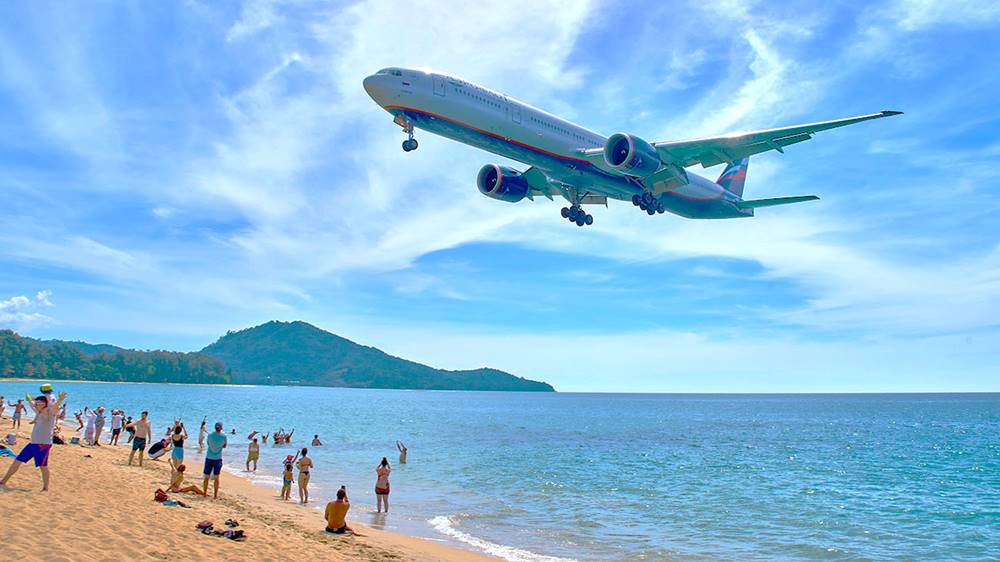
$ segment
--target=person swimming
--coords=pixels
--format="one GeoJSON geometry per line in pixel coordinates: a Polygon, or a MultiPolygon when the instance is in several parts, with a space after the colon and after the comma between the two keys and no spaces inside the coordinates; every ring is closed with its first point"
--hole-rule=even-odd
{"type": "Polygon", "coordinates": [[[318,436],[318,434],[316,434],[313,439],[311,443],[311,446],[322,446],[322,442],[320,440],[318,436]]]}
{"type": "Polygon", "coordinates": [[[396,444],[399,451],[399,460],[400,464],[406,464],[407,454],[407,449],[404,444],[397,440],[396,444]]]}

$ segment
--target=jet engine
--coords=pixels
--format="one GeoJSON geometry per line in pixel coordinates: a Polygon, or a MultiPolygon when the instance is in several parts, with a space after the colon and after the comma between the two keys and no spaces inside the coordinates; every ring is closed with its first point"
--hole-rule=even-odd
{"type": "Polygon", "coordinates": [[[609,166],[626,174],[639,177],[646,177],[657,171],[661,165],[661,161],[655,148],[642,139],[625,133],[616,133],[609,138],[604,149],[604,159],[609,166]]]}
{"type": "Polygon", "coordinates": [[[511,168],[488,163],[480,169],[477,178],[477,186],[480,192],[488,197],[506,202],[515,203],[520,201],[526,197],[531,189],[527,181],[520,172],[511,168]]]}

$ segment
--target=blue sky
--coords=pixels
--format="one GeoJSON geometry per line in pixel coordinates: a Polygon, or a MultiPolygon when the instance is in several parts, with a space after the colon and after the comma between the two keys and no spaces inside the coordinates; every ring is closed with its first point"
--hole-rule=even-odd
{"type": "Polygon", "coordinates": [[[1000,158],[1000,9],[995,2],[928,2],[913,0],[876,3],[656,2],[624,11],[595,1],[553,5],[534,0],[456,6],[441,2],[301,2],[23,3],[0,6],[0,325],[35,337],[81,339],[140,348],[199,349],[225,332],[274,319],[301,319],[392,353],[447,368],[491,366],[550,382],[563,391],[867,391],[1000,390],[1000,197],[997,183],[1000,158]],[[423,133],[417,153],[402,153],[400,131],[361,89],[361,78],[384,66],[421,66],[457,74],[607,134],[623,129],[655,141],[778,126],[897,108],[906,115],[821,134],[812,141],[751,159],[746,192],[753,197],[817,193],[820,202],[759,211],[753,220],[695,222],[669,215],[647,216],[624,203],[595,211],[596,225],[582,230],[559,218],[557,202],[507,204],[483,198],[473,186],[476,171],[495,156],[423,133]]]}

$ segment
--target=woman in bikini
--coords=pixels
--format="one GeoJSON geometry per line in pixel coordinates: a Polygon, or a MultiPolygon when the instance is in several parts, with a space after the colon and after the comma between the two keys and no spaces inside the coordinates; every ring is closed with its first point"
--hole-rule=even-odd
{"type": "Polygon", "coordinates": [[[388,513],[389,507],[388,496],[390,492],[389,476],[391,469],[386,457],[383,457],[381,463],[376,467],[377,479],[375,486],[375,492],[377,499],[377,512],[381,513],[383,502],[385,507],[385,512],[388,513]]]}
{"type": "Polygon", "coordinates": [[[184,441],[189,437],[182,422],[177,421],[174,427],[172,437],[171,435],[172,450],[170,464],[176,470],[184,462],[184,441]]]}
{"type": "Polygon", "coordinates": [[[309,498],[308,487],[310,476],[310,472],[313,465],[311,458],[308,457],[308,449],[302,448],[301,455],[296,464],[299,470],[299,487],[300,503],[304,504],[308,503],[309,498]]]}

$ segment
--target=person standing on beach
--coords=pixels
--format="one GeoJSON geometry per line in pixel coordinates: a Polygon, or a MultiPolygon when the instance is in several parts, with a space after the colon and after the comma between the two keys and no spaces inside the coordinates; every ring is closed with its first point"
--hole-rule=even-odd
{"type": "Polygon", "coordinates": [[[221,421],[215,423],[215,431],[207,436],[206,441],[207,448],[205,456],[205,461],[203,473],[204,478],[203,487],[207,495],[210,476],[214,476],[214,493],[213,498],[217,499],[220,482],[220,475],[222,467],[222,450],[227,447],[227,438],[223,432],[223,425],[221,421]]]}
{"type": "Polygon", "coordinates": [[[46,395],[37,396],[32,403],[32,407],[36,414],[29,444],[25,446],[12,463],[7,472],[0,482],[0,488],[5,487],[7,482],[20,467],[24,463],[30,460],[34,460],[35,466],[41,470],[43,486],[41,491],[48,491],[49,475],[48,462],[54,430],[62,404],[67,395],[64,391],[55,402],[50,401],[46,395]]]}
{"type": "Polygon", "coordinates": [[[95,412],[88,407],[85,407],[84,414],[86,424],[84,438],[84,442],[89,445],[93,445],[93,440],[96,416],[95,412]]]}
{"type": "Polygon", "coordinates": [[[8,403],[8,405],[14,407],[14,410],[12,414],[12,428],[20,429],[21,424],[21,420],[22,414],[26,409],[22,399],[18,399],[17,403],[8,403]]]}
{"type": "Polygon", "coordinates": [[[294,480],[293,465],[295,459],[293,459],[292,455],[288,455],[283,464],[283,483],[280,495],[282,499],[287,501],[289,499],[290,495],[291,486],[294,480]]]}
{"type": "Polygon", "coordinates": [[[388,496],[390,492],[389,476],[391,469],[387,458],[383,457],[381,463],[376,467],[377,479],[375,486],[375,492],[377,499],[377,512],[381,513],[383,502],[385,507],[385,512],[388,513],[389,507],[388,496]]]}
{"type": "Polygon", "coordinates": [[[143,457],[147,441],[151,439],[151,427],[148,418],[148,411],[141,412],[141,419],[132,423],[127,426],[132,428],[135,436],[132,440],[132,449],[130,453],[128,464],[131,466],[137,450],[139,455],[138,464],[141,468],[143,464],[143,457]]]}
{"type": "Polygon", "coordinates": [[[310,472],[313,465],[312,459],[308,457],[308,448],[303,448],[301,452],[301,456],[296,464],[299,470],[299,492],[301,504],[307,504],[309,499],[308,486],[310,478],[310,472]]]}
{"type": "Polygon", "coordinates": [[[257,472],[257,464],[259,457],[260,446],[257,437],[253,437],[252,441],[248,444],[248,454],[246,462],[246,471],[250,472],[250,463],[253,462],[253,471],[257,472]]]}
{"type": "Polygon", "coordinates": [[[130,434],[127,440],[127,444],[131,444],[134,438],[136,430],[133,424],[132,416],[128,416],[124,423],[124,430],[130,434]]]}
{"type": "Polygon", "coordinates": [[[112,410],[111,433],[111,437],[109,441],[110,444],[117,446],[119,438],[123,425],[123,420],[122,411],[118,410],[112,410]]]}
{"type": "Polygon", "coordinates": [[[400,464],[406,464],[407,453],[407,449],[404,444],[397,440],[396,444],[399,451],[399,460],[400,464]]]}
{"type": "Polygon", "coordinates": [[[94,446],[100,446],[100,437],[106,422],[104,406],[97,407],[94,424],[94,446]]]}
{"type": "Polygon", "coordinates": [[[0,416],[1,418],[7,406],[4,395],[0,395],[0,416]]]}
{"type": "Polygon", "coordinates": [[[171,438],[172,450],[170,463],[174,470],[183,464],[184,458],[184,441],[189,437],[182,422],[177,421],[171,438]]]}
{"type": "Polygon", "coordinates": [[[206,424],[207,420],[207,416],[203,417],[203,421],[201,423],[199,431],[198,443],[199,451],[204,450],[205,444],[205,437],[207,433],[206,424]]]}

